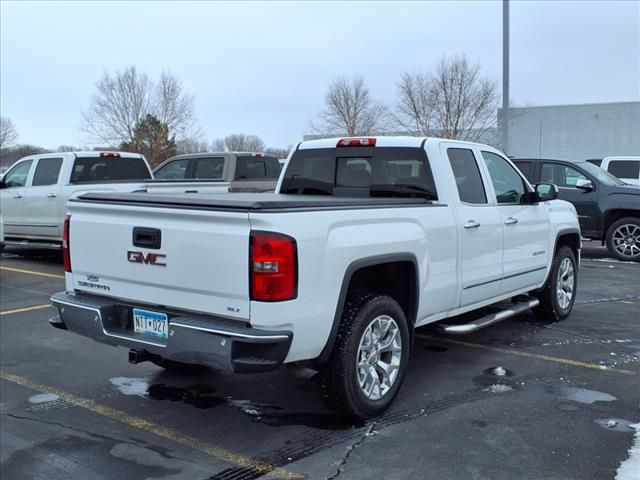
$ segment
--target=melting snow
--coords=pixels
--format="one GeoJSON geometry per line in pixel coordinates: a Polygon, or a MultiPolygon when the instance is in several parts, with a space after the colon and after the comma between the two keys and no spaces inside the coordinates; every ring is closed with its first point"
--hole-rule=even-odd
{"type": "Polygon", "coordinates": [[[58,400],[60,396],[53,394],[38,394],[32,396],[28,399],[30,403],[37,404],[48,402],[52,402],[58,400]]]}
{"type": "Polygon", "coordinates": [[[508,385],[500,384],[493,384],[486,389],[484,390],[489,391],[492,393],[502,393],[507,392],[513,390],[511,389],[513,388],[508,385]]]}
{"type": "Polygon", "coordinates": [[[147,378],[145,378],[114,377],[114,378],[109,379],[110,383],[116,387],[122,394],[129,395],[146,396],[149,385],[147,378]]]}
{"type": "Polygon", "coordinates": [[[640,477],[640,423],[636,423],[628,426],[636,430],[634,442],[629,450],[629,458],[621,463],[616,472],[615,480],[638,480],[640,477]]]}

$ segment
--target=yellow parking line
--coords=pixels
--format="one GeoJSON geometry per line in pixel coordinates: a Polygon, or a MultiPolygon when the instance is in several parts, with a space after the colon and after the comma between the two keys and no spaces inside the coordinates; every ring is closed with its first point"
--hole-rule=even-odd
{"type": "Polygon", "coordinates": [[[155,424],[149,421],[97,403],[89,399],[82,398],[49,386],[35,383],[23,377],[0,371],[0,378],[4,380],[38,392],[57,395],[61,399],[70,404],[138,429],[172,441],[221,460],[243,467],[284,479],[301,479],[305,478],[302,474],[290,472],[267,463],[254,460],[227,450],[180,433],[175,430],[155,424]]]}
{"type": "Polygon", "coordinates": [[[50,304],[44,304],[42,305],[38,305],[27,307],[14,309],[12,310],[0,311],[0,316],[4,315],[8,315],[12,314],[25,312],[42,309],[47,308],[53,306],[50,304]]]}
{"type": "Polygon", "coordinates": [[[468,347],[481,349],[513,355],[537,359],[576,367],[580,367],[620,374],[633,376],[637,374],[635,371],[615,368],[607,366],[584,362],[558,357],[536,354],[524,351],[490,346],[486,345],[440,337],[434,337],[429,335],[417,334],[416,337],[435,341],[439,341],[468,347]]]}
{"type": "Polygon", "coordinates": [[[15,268],[0,266],[0,270],[12,272],[32,275],[46,277],[48,278],[65,279],[65,275],[60,275],[41,272],[34,271],[15,268]]]}

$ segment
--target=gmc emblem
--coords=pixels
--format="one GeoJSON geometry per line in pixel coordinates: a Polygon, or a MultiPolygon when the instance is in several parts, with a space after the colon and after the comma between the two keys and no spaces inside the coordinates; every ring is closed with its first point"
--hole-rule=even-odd
{"type": "Polygon", "coordinates": [[[129,262],[136,263],[146,264],[166,267],[166,254],[149,253],[145,254],[144,252],[136,251],[127,251],[127,258],[129,262]]]}

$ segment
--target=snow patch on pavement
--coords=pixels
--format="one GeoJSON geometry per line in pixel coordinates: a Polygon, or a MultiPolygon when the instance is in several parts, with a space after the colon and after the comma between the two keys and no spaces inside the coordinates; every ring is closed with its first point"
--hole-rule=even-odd
{"type": "Polygon", "coordinates": [[[499,367],[494,368],[493,371],[494,375],[499,376],[505,376],[507,372],[506,371],[503,367],[497,366],[499,367]]]}
{"type": "Polygon", "coordinates": [[[495,384],[490,386],[486,389],[483,391],[488,391],[492,393],[504,393],[512,390],[512,387],[508,385],[500,384],[495,384]]]}
{"type": "Polygon", "coordinates": [[[55,394],[38,394],[31,396],[28,400],[30,403],[35,404],[39,404],[49,402],[53,402],[59,399],[59,396],[55,394]]]}
{"type": "Polygon", "coordinates": [[[616,472],[615,480],[640,480],[640,423],[629,425],[629,427],[635,429],[635,434],[634,441],[629,451],[629,458],[621,463],[616,472]]]}
{"type": "Polygon", "coordinates": [[[122,394],[130,396],[147,396],[149,385],[149,381],[145,378],[116,377],[109,379],[110,383],[118,389],[122,394]]]}

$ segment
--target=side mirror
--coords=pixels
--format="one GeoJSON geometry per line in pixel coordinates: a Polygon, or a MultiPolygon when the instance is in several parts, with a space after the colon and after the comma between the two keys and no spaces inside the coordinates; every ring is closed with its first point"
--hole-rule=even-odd
{"type": "Polygon", "coordinates": [[[582,179],[578,179],[576,183],[576,188],[582,190],[586,192],[589,192],[594,190],[594,186],[591,180],[582,179]]]}
{"type": "Polygon", "coordinates": [[[535,191],[538,201],[547,201],[557,199],[559,194],[558,188],[555,184],[549,183],[539,183],[535,185],[535,191]]]}

